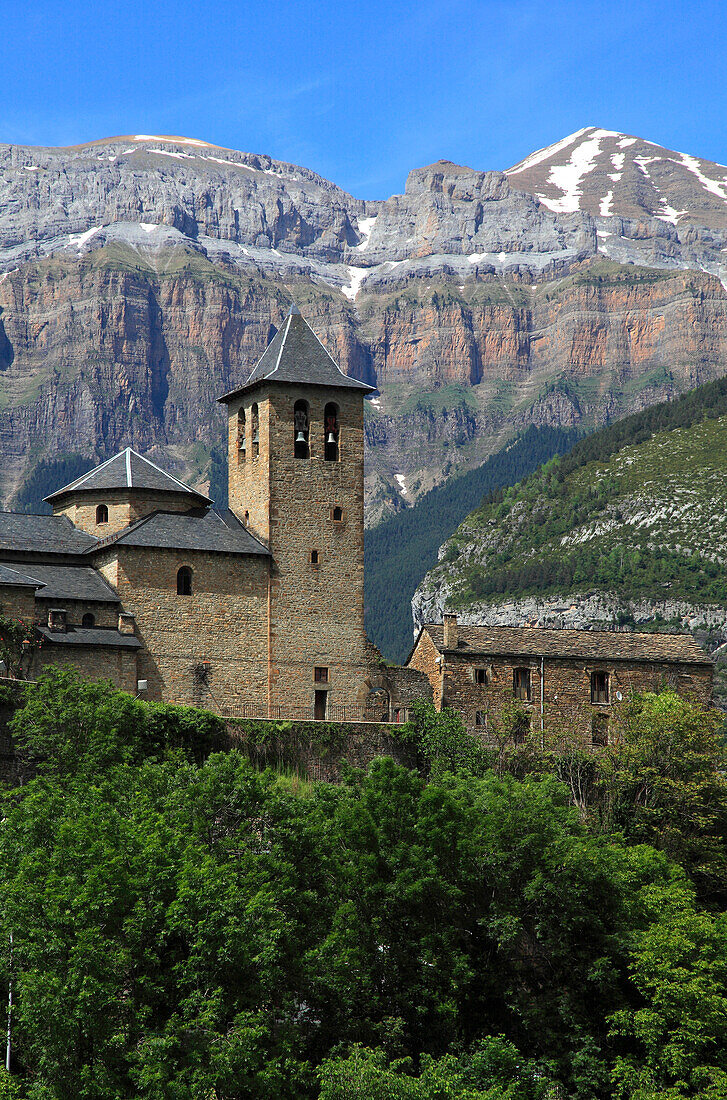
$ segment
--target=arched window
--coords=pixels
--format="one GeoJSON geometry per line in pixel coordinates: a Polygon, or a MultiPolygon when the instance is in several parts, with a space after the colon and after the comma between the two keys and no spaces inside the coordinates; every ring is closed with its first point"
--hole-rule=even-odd
{"type": "Polygon", "coordinates": [[[255,458],[259,456],[259,415],[257,402],[251,406],[252,457],[255,458]]]}
{"type": "Polygon", "coordinates": [[[179,569],[177,575],[177,594],[180,595],[190,596],[192,593],[192,572],[191,568],[184,566],[179,569]]]}
{"type": "Polygon", "coordinates": [[[91,613],[85,613],[82,618],[82,622],[81,624],[83,628],[93,628],[95,625],[95,616],[91,613]]]}
{"type": "Polygon", "coordinates": [[[294,406],[294,454],[297,459],[308,459],[310,456],[309,445],[309,408],[307,402],[303,400],[297,400],[294,406]]]}
{"type": "Polygon", "coordinates": [[[240,458],[244,458],[246,450],[246,439],[245,434],[246,418],[244,409],[240,409],[238,413],[237,422],[238,451],[240,458]]]}
{"type": "Polygon", "coordinates": [[[108,523],[108,507],[104,504],[99,504],[96,509],[96,524],[104,524],[108,523]]]}
{"type": "Polygon", "coordinates": [[[339,432],[338,407],[333,403],[329,403],[325,405],[324,418],[324,459],[330,461],[338,461],[339,455],[339,432]]]}

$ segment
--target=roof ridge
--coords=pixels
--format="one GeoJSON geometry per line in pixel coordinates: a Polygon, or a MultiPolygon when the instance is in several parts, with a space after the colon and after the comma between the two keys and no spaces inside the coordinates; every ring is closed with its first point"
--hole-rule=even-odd
{"type": "Polygon", "coordinates": [[[160,467],[152,460],[129,447],[126,451],[129,451],[142,461],[160,473],[174,482],[186,491],[198,496],[206,500],[210,499],[199,492],[181,481],[168,471],[160,467]]]}
{"type": "Polygon", "coordinates": [[[108,547],[118,541],[122,535],[125,535],[144,525],[154,516],[158,514],[164,514],[160,508],[151,512],[116,532],[97,542],[96,545],[89,547],[83,554],[89,554],[99,549],[108,547]]]}

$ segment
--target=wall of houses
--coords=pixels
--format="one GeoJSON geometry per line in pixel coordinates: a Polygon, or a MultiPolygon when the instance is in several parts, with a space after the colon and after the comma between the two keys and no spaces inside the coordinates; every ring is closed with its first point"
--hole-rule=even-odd
{"type": "Polygon", "coordinates": [[[639,661],[600,661],[546,657],[542,660],[535,657],[460,655],[448,652],[441,655],[425,631],[421,637],[411,661],[412,666],[425,673],[431,683],[436,708],[451,707],[461,712],[467,727],[489,739],[502,733],[503,721],[512,722],[512,705],[519,692],[527,696],[520,700],[532,734],[545,745],[558,743],[564,734],[575,735],[585,744],[602,743],[613,737],[617,728],[619,711],[634,692],[657,691],[667,685],[707,706],[711,702],[712,670],[708,665],[639,661]],[[607,676],[607,702],[594,701],[593,687],[601,686],[591,678],[595,672],[607,676]],[[518,690],[515,683],[516,670],[520,673],[518,690]]]}

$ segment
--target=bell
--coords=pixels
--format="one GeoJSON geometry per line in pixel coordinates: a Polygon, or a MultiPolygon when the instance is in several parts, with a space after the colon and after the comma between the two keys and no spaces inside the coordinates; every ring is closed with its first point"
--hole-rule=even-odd
{"type": "Polygon", "coordinates": [[[305,434],[302,430],[299,430],[296,436],[296,443],[306,443],[305,434]]]}
{"type": "Polygon", "coordinates": [[[331,430],[328,435],[327,440],[327,444],[334,444],[336,443],[336,439],[334,434],[331,430]]]}
{"type": "Polygon", "coordinates": [[[259,437],[257,431],[253,436],[252,440],[253,444],[258,444],[259,442],[259,437]]]}

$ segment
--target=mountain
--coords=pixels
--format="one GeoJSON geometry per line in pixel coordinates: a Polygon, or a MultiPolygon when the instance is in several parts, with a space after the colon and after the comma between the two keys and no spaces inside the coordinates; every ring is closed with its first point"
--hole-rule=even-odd
{"type": "Polygon", "coordinates": [[[0,503],[31,502],[30,486],[41,484],[57,464],[95,463],[127,444],[152,455],[198,486],[219,480],[222,420],[215,398],[244,381],[294,298],[328,349],[350,374],[378,387],[367,407],[367,520],[372,524],[406,507],[450,478],[480,466],[530,426],[588,430],[727,373],[726,229],[721,218],[725,169],[618,134],[590,129],[540,152],[507,172],[475,170],[444,162],[410,172],[404,193],[378,202],[360,201],[306,168],[181,137],[131,135],[63,149],[0,145],[0,503]]]}
{"type": "Polygon", "coordinates": [[[441,548],[438,563],[427,575],[412,601],[415,624],[440,620],[444,609],[457,610],[466,623],[582,627],[633,626],[690,630],[706,648],[720,656],[727,653],[727,472],[723,463],[727,447],[727,379],[720,379],[676,400],[625,419],[580,441],[565,456],[551,460],[517,485],[494,493],[476,509],[441,548]]]}

